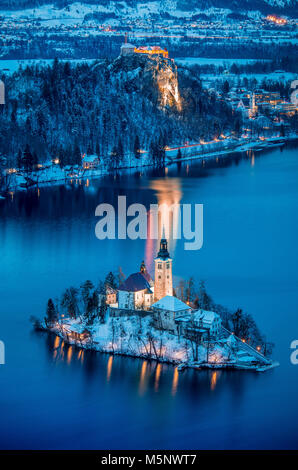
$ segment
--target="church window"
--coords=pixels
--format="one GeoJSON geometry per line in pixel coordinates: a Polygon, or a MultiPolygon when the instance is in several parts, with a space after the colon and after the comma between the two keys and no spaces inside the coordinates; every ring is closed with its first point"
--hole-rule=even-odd
{"type": "Polygon", "coordinates": [[[162,269],[162,265],[160,264],[158,264],[158,269],[162,269]]]}
{"type": "Polygon", "coordinates": [[[170,269],[170,263],[167,263],[167,269],[170,269]]]}

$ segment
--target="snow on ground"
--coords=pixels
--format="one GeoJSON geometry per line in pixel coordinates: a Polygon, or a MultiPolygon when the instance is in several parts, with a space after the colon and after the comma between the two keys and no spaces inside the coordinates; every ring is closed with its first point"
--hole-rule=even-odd
{"type": "MultiPolygon", "coordinates": [[[[50,162],[46,162],[41,169],[28,175],[16,173],[16,169],[10,176],[9,190],[13,191],[25,189],[26,183],[24,176],[29,176],[32,181],[40,187],[57,184],[72,183],[89,185],[90,180],[98,178],[108,174],[109,170],[104,165],[104,161],[97,169],[84,170],[80,167],[66,167],[61,169],[59,165],[55,165],[50,162]]],[[[278,144],[283,141],[290,140],[296,140],[298,136],[294,133],[282,139],[279,135],[273,135],[263,140],[260,139],[252,141],[247,138],[238,139],[228,138],[214,142],[201,144],[199,143],[189,144],[181,147],[181,160],[216,158],[224,157],[228,154],[252,149],[258,150],[278,144]]],[[[119,170],[124,171],[131,169],[140,170],[147,166],[151,166],[149,152],[144,152],[139,160],[132,155],[125,155],[123,163],[119,170]]],[[[166,150],[166,164],[170,164],[177,161],[178,146],[177,148],[170,148],[166,150]]]]}
{"type": "Polygon", "coordinates": [[[186,18],[191,17],[195,14],[203,14],[208,16],[218,15],[221,17],[228,15],[232,11],[227,8],[217,8],[181,10],[177,9],[177,1],[173,0],[168,0],[165,2],[158,1],[139,3],[134,7],[128,6],[126,2],[110,1],[107,6],[77,2],[60,9],[52,3],[34,8],[30,8],[10,11],[11,10],[0,10],[0,15],[11,18],[24,18],[45,20],[58,21],[66,24],[82,22],[86,15],[93,12],[114,13],[120,17],[123,16],[133,18],[141,18],[145,19],[153,15],[160,14],[161,11],[165,11],[174,17],[179,18],[186,18]]]}
{"type": "Polygon", "coordinates": [[[263,370],[272,365],[271,361],[267,360],[259,353],[222,328],[221,338],[211,341],[208,348],[206,343],[196,344],[182,336],[178,336],[167,331],[155,329],[152,314],[148,313],[145,317],[139,315],[115,317],[108,315],[105,322],[101,323],[99,319],[95,319],[91,325],[82,319],[65,319],[63,324],[58,322],[50,329],[70,344],[95,351],[152,359],[162,362],[168,362],[174,364],[180,364],[180,367],[200,367],[221,368],[232,367],[257,370],[261,366],[263,370]],[[86,328],[89,332],[90,337],[78,341],[71,336],[71,332],[80,333],[86,332],[86,328]]]}
{"type": "MultiPolygon", "coordinates": [[[[0,60],[0,73],[2,72],[10,74],[15,72],[19,69],[20,65],[23,69],[29,66],[37,65],[42,66],[52,65],[54,59],[16,59],[18,60],[12,59],[6,59],[4,60],[0,60]]],[[[89,64],[95,61],[97,59],[58,59],[62,62],[69,62],[74,65],[85,62],[89,64]]]]}
{"type": "MultiPolygon", "coordinates": [[[[190,341],[172,334],[166,331],[156,330],[152,325],[152,315],[144,317],[137,316],[109,317],[106,323],[100,323],[97,319],[92,326],[86,326],[92,335],[92,342],[83,341],[81,346],[94,349],[98,351],[140,357],[150,357],[161,362],[168,362],[176,364],[192,361],[193,357],[192,347],[190,341]]],[[[229,360],[229,348],[224,345],[215,345],[210,354],[210,362],[225,362],[229,360]]],[[[206,361],[207,350],[202,344],[198,348],[198,362],[202,362],[206,361]]],[[[67,327],[73,324],[77,330],[80,320],[67,320],[67,327]]],[[[53,330],[64,338],[64,329],[56,326],[53,330]]],[[[75,344],[74,340],[68,339],[70,344],[75,344]]]]}
{"type": "Polygon", "coordinates": [[[179,65],[187,66],[213,64],[211,65],[219,66],[230,65],[234,63],[241,65],[243,64],[259,62],[266,62],[266,60],[260,59],[245,59],[247,58],[239,59],[215,58],[195,57],[180,57],[175,59],[175,61],[179,65]]]}
{"type": "Polygon", "coordinates": [[[200,75],[204,87],[214,87],[214,84],[218,81],[228,80],[231,84],[233,81],[236,85],[239,79],[247,78],[248,79],[255,79],[260,84],[264,80],[269,80],[273,82],[283,82],[285,83],[297,79],[297,74],[289,72],[279,71],[281,72],[277,72],[256,74],[258,73],[248,74],[237,74],[219,75],[217,76],[213,74],[202,74],[200,75]]]}
{"type": "Polygon", "coordinates": [[[0,10],[0,14],[6,17],[15,18],[24,18],[46,20],[60,20],[60,23],[64,21],[64,20],[68,20],[68,25],[71,19],[75,23],[81,22],[86,14],[98,11],[107,12],[111,10],[101,5],[83,4],[79,2],[76,2],[66,7],[61,9],[56,7],[51,3],[34,8],[23,9],[17,10],[0,10]]]}

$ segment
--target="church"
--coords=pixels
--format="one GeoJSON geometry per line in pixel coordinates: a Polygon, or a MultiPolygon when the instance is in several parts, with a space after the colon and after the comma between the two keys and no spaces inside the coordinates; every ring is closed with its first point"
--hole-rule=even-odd
{"type": "Polygon", "coordinates": [[[194,332],[202,337],[217,337],[221,329],[221,320],[218,313],[201,310],[195,310],[181,300],[173,295],[172,260],[169,254],[167,240],[163,237],[160,242],[160,247],[155,260],[155,275],[153,280],[147,270],[144,261],[141,264],[139,272],[131,274],[118,288],[118,303],[110,306],[116,315],[127,315],[135,314],[136,310],[142,315],[149,310],[152,313],[156,328],[168,331],[176,335],[187,334],[194,332]]]}
{"type": "Polygon", "coordinates": [[[168,251],[167,241],[164,237],[160,243],[160,249],[155,260],[155,275],[154,282],[152,279],[146,268],[144,261],[142,262],[139,272],[131,274],[118,288],[118,309],[128,309],[132,310],[139,309],[148,309],[156,302],[166,296],[173,296],[172,265],[172,260],[168,251]]]}

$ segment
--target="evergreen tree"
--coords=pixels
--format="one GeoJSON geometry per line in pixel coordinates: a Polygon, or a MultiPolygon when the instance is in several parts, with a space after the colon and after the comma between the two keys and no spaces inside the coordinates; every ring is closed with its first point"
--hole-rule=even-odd
{"type": "Polygon", "coordinates": [[[114,276],[113,272],[109,272],[104,281],[105,287],[110,287],[116,289],[117,289],[117,283],[115,275],[114,276]]]}
{"type": "Polygon", "coordinates": [[[200,283],[199,287],[198,296],[198,304],[200,309],[206,310],[210,310],[212,306],[212,301],[211,297],[207,294],[205,286],[205,282],[202,280],[200,283]]]}
{"type": "Polygon", "coordinates": [[[223,85],[223,88],[222,89],[224,94],[227,94],[229,92],[230,88],[229,82],[226,80],[223,85]]]}
{"type": "Polygon", "coordinates": [[[85,308],[85,312],[86,311],[88,302],[91,294],[91,292],[94,288],[94,287],[93,283],[89,280],[86,281],[81,285],[80,290],[81,288],[81,293],[85,308]]]}
{"type": "Polygon", "coordinates": [[[33,152],[32,159],[32,168],[35,169],[37,168],[38,162],[38,157],[36,152],[33,152]]]}
{"type": "Polygon", "coordinates": [[[22,168],[23,164],[23,158],[21,149],[19,149],[17,159],[17,168],[20,169],[22,168]]]}
{"type": "Polygon", "coordinates": [[[101,298],[99,309],[99,316],[100,318],[102,323],[104,323],[107,309],[106,298],[105,300],[105,295],[102,295],[101,298]]]}
{"type": "Polygon", "coordinates": [[[74,288],[75,287],[71,287],[65,291],[62,297],[61,302],[61,307],[66,310],[67,314],[72,318],[77,318],[77,317],[79,313],[78,298],[78,289],[74,288]]]}
{"type": "Polygon", "coordinates": [[[134,143],[134,150],[133,148],[135,158],[137,158],[137,160],[140,156],[140,142],[139,137],[140,136],[136,135],[134,143]]]}
{"type": "Polygon", "coordinates": [[[82,158],[80,149],[78,145],[75,145],[73,152],[72,163],[72,164],[81,166],[82,164],[82,158]]]}
{"type": "Polygon", "coordinates": [[[100,157],[100,146],[98,140],[96,143],[96,151],[95,152],[98,157],[100,157]]]}
{"type": "Polygon", "coordinates": [[[243,314],[242,309],[237,309],[237,310],[232,316],[233,331],[237,337],[238,335],[239,337],[241,330],[241,325],[243,314]]]}
{"type": "Polygon", "coordinates": [[[123,161],[124,157],[124,151],[123,144],[121,138],[120,139],[119,137],[117,150],[118,154],[118,158],[120,163],[123,161]]]}
{"type": "Polygon", "coordinates": [[[25,151],[24,149],[23,156],[23,166],[26,172],[32,171],[33,161],[33,157],[30,150],[29,144],[26,144],[25,151]]]}
{"type": "Polygon", "coordinates": [[[52,299],[49,299],[47,304],[46,315],[45,321],[48,326],[50,326],[58,320],[58,316],[53,302],[52,299]]]}

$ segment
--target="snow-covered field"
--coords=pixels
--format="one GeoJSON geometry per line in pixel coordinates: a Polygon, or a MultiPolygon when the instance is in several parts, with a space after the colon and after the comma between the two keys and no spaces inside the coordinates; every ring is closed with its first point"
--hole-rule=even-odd
{"type": "Polygon", "coordinates": [[[272,364],[257,352],[245,344],[233,335],[224,335],[227,331],[223,329],[223,335],[220,339],[210,342],[208,348],[206,342],[198,345],[182,336],[179,337],[166,331],[156,329],[152,321],[152,314],[144,317],[137,315],[133,316],[109,317],[103,324],[97,319],[90,325],[80,319],[68,319],[54,325],[49,329],[68,343],[86,349],[90,349],[103,352],[152,359],[162,362],[166,362],[193,367],[201,365],[216,368],[229,367],[257,369],[261,364],[263,368],[272,364]],[[82,332],[87,329],[89,333],[89,338],[79,340],[72,338],[72,331],[82,332]]]}
{"type": "Polygon", "coordinates": [[[223,66],[227,65],[228,66],[234,63],[241,65],[244,64],[258,62],[263,62],[266,60],[254,59],[244,59],[246,58],[240,59],[213,58],[193,57],[180,57],[175,59],[175,61],[179,65],[187,66],[212,64],[216,66],[223,66]]]}
{"type": "Polygon", "coordinates": [[[239,79],[247,78],[248,79],[256,79],[257,82],[260,83],[264,80],[269,80],[273,82],[282,82],[286,83],[298,79],[298,75],[296,73],[280,71],[269,73],[237,74],[219,75],[215,76],[214,74],[201,74],[200,76],[202,80],[203,85],[207,88],[214,88],[216,81],[221,80],[229,80],[230,85],[234,83],[236,85],[239,79]]]}
{"type": "Polygon", "coordinates": [[[0,15],[4,15],[11,18],[23,18],[47,20],[47,19],[64,21],[68,19],[68,25],[70,22],[77,23],[83,20],[85,15],[94,12],[113,12],[119,15],[134,18],[147,18],[154,14],[159,14],[161,11],[170,13],[173,17],[180,18],[186,18],[198,14],[203,13],[208,16],[216,14],[221,16],[225,16],[232,12],[227,8],[217,8],[199,9],[181,10],[177,9],[177,0],[167,0],[165,1],[155,1],[143,3],[138,3],[135,7],[128,6],[125,1],[118,2],[112,0],[107,6],[101,5],[91,4],[76,2],[64,8],[58,8],[52,3],[34,8],[23,9],[10,11],[8,10],[0,10],[0,15]]]}

